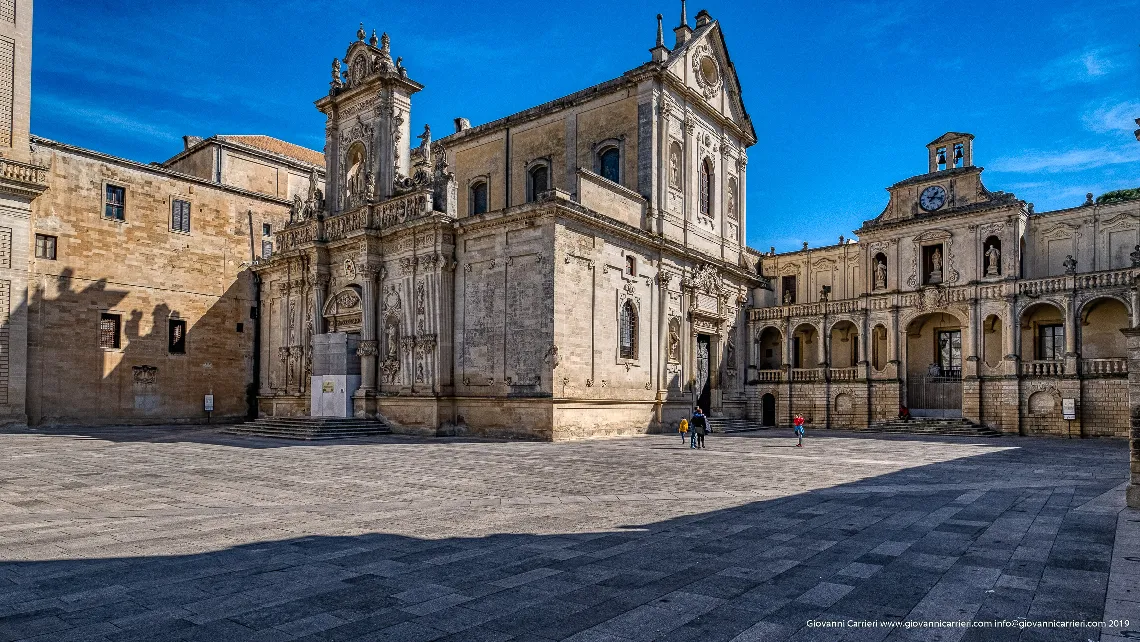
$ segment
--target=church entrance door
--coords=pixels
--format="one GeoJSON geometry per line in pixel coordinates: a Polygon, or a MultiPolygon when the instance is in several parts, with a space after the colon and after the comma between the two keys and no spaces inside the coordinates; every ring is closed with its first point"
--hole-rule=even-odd
{"type": "Polygon", "coordinates": [[[709,335],[699,334],[697,338],[696,345],[695,382],[694,391],[696,395],[696,405],[700,407],[705,414],[709,414],[711,409],[710,345],[711,339],[709,335]]]}
{"type": "Polygon", "coordinates": [[[768,393],[762,397],[762,415],[761,426],[776,426],[776,400],[774,394],[768,393]]]}

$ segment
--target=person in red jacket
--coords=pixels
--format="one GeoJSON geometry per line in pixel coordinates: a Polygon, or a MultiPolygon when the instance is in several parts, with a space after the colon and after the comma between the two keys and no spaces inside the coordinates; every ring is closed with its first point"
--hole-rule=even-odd
{"type": "Polygon", "coordinates": [[[794,419],[794,427],[798,440],[796,447],[803,447],[804,427],[805,420],[803,414],[797,413],[794,419]]]}

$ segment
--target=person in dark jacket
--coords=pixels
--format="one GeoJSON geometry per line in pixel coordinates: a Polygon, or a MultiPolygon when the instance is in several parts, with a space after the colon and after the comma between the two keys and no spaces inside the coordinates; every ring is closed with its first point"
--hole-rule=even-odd
{"type": "Polygon", "coordinates": [[[690,422],[691,444],[691,448],[704,448],[704,437],[709,431],[707,418],[702,412],[701,408],[697,407],[690,422]]]}

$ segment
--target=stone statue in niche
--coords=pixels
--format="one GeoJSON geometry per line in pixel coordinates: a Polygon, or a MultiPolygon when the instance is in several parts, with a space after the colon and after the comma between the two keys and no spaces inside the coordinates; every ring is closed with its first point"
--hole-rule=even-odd
{"type": "Polygon", "coordinates": [[[1072,255],[1067,255],[1066,259],[1063,263],[1064,270],[1066,275],[1076,275],[1077,262],[1072,255]]]}
{"type": "Polygon", "coordinates": [[[668,336],[667,357],[670,362],[680,362],[680,319],[676,317],[672,317],[669,321],[668,332],[668,336]]]}
{"type": "Polygon", "coordinates": [[[987,263],[985,272],[986,276],[995,276],[1000,274],[1000,261],[1001,253],[996,244],[993,244],[986,250],[985,255],[987,263]]]}
{"type": "Polygon", "coordinates": [[[387,359],[394,360],[397,358],[397,352],[398,348],[397,343],[397,337],[398,331],[395,319],[389,319],[385,329],[387,352],[387,359]]]}
{"type": "Polygon", "coordinates": [[[670,153],[669,164],[670,162],[670,184],[676,187],[679,187],[681,183],[680,170],[680,161],[679,156],[676,150],[672,150],[670,153]]]}
{"type": "Polygon", "coordinates": [[[365,158],[363,147],[357,144],[349,151],[347,159],[348,169],[346,173],[348,192],[350,195],[359,196],[363,194],[365,187],[365,158]]]}
{"type": "Polygon", "coordinates": [[[735,353],[736,349],[735,345],[736,335],[736,328],[732,328],[728,332],[725,345],[725,365],[726,369],[732,370],[736,368],[736,357],[735,353]]]}
{"type": "Polygon", "coordinates": [[[783,294],[783,304],[788,305],[792,304],[792,290],[785,290],[783,294]]]}
{"type": "Polygon", "coordinates": [[[886,283],[887,271],[886,262],[882,260],[876,260],[874,271],[875,279],[875,289],[886,289],[886,283]]]}
{"type": "Polygon", "coordinates": [[[735,219],[736,217],[736,197],[734,191],[730,189],[727,200],[727,213],[729,217],[735,219]]]}
{"type": "Polygon", "coordinates": [[[936,247],[931,254],[931,269],[929,282],[934,284],[941,283],[943,279],[942,262],[942,253],[940,248],[936,247]]]}

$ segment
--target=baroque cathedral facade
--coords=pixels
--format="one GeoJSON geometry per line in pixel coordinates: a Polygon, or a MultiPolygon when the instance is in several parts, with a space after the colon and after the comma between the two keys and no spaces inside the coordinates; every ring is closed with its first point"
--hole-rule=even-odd
{"type": "Polygon", "coordinates": [[[461,117],[444,137],[410,130],[412,98],[422,90],[384,36],[360,29],[344,54],[333,61],[329,86],[315,105],[327,117],[322,153],[261,135],[186,136],[181,152],[161,163],[139,163],[29,134],[31,0],[0,0],[0,64],[10,57],[13,76],[0,87],[0,167],[0,421],[11,424],[95,424],[233,422],[255,417],[355,417],[385,421],[398,432],[565,439],[674,430],[695,405],[721,420],[785,426],[799,412],[815,427],[866,429],[908,414],[971,423],[1014,435],[1126,436],[1132,407],[1140,408],[1140,341],[1136,280],[1140,266],[1140,201],[1106,195],[1069,209],[1041,213],[1012,194],[986,188],[969,133],[949,132],[926,145],[924,172],[893,184],[886,209],[838,244],[782,253],[747,248],[747,149],[757,142],[720,24],[705,11],[681,20],[668,47],[659,15],[657,41],[647,61],[611,80],[501,119],[473,126],[461,117]]]}

